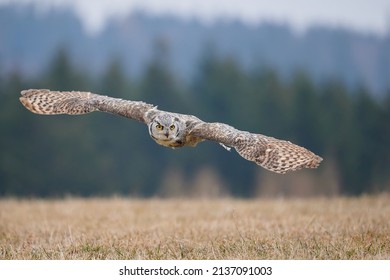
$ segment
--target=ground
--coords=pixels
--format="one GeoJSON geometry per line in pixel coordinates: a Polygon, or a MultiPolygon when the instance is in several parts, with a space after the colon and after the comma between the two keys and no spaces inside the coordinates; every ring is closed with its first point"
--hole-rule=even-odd
{"type": "Polygon", "coordinates": [[[229,199],[206,200],[166,199],[95,198],[91,199],[71,198],[55,200],[38,200],[0,199],[0,259],[386,259],[390,259],[390,194],[354,198],[266,199],[247,200],[229,199]]]}

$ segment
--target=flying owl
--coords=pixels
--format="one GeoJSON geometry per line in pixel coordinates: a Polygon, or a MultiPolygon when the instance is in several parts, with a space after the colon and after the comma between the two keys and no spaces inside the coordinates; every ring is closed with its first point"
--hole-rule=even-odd
{"type": "Polygon", "coordinates": [[[47,115],[63,114],[76,115],[99,111],[111,113],[126,117],[146,124],[151,138],[157,143],[166,147],[177,148],[185,146],[195,146],[200,142],[207,140],[215,141],[228,150],[233,148],[244,158],[274,172],[283,174],[287,172],[307,168],[316,168],[323,159],[319,156],[304,148],[287,141],[239,130],[227,124],[215,122],[211,123],[203,121],[195,116],[163,111],[152,105],[144,102],[119,99],[87,92],[73,91],[68,92],[54,91],[43,89],[30,89],[21,91],[20,102],[33,113],[47,115]]]}

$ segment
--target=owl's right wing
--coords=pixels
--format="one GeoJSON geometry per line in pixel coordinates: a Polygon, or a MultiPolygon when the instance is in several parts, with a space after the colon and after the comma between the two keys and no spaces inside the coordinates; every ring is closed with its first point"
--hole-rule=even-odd
{"type": "Polygon", "coordinates": [[[289,171],[293,171],[305,168],[316,168],[323,159],[307,149],[287,141],[278,139],[260,134],[257,134],[239,130],[229,125],[221,123],[209,123],[201,121],[196,121],[191,130],[190,134],[196,137],[217,142],[225,146],[234,148],[242,157],[259,165],[271,171],[283,174],[289,171]]]}
{"type": "Polygon", "coordinates": [[[145,102],[124,100],[96,94],[90,92],[72,91],[52,91],[45,89],[30,89],[28,90],[23,90],[21,93],[20,101],[27,109],[34,113],[48,115],[63,114],[76,115],[89,113],[95,111],[99,111],[111,113],[119,115],[142,122],[146,123],[146,112],[154,108],[154,106],[145,102]]]}

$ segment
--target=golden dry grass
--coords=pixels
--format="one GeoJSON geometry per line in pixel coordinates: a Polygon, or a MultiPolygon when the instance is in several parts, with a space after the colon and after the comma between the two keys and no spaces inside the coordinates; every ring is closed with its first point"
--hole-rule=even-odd
{"type": "Polygon", "coordinates": [[[0,259],[390,259],[390,196],[385,194],[380,196],[352,198],[274,199],[242,200],[229,199],[211,200],[162,200],[158,199],[142,200],[117,198],[103,199],[25,200],[6,199],[0,200],[0,259]]]}

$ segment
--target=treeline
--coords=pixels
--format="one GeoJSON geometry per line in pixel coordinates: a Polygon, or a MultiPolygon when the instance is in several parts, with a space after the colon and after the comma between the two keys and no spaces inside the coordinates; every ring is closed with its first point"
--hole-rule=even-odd
{"type": "Polygon", "coordinates": [[[68,195],[86,196],[105,195],[167,196],[178,195],[231,195],[250,197],[261,194],[270,186],[277,189],[276,194],[292,194],[306,184],[311,188],[311,193],[356,195],[389,190],[390,180],[390,93],[384,98],[375,98],[363,86],[352,91],[336,80],[331,80],[321,85],[314,84],[308,73],[299,70],[288,80],[281,78],[276,70],[265,67],[259,67],[250,71],[244,70],[232,58],[220,58],[210,53],[206,54],[199,64],[197,74],[193,81],[181,81],[176,79],[162,53],[157,52],[144,74],[138,78],[128,77],[123,70],[120,58],[114,59],[105,72],[97,79],[90,76],[73,62],[65,50],[60,50],[52,60],[46,71],[34,80],[27,79],[17,72],[0,78],[0,124],[1,128],[0,149],[0,196],[33,196],[52,197],[68,195]],[[169,149],[157,145],[150,138],[144,125],[120,117],[99,113],[80,116],[41,116],[32,114],[23,108],[18,100],[20,91],[27,88],[47,88],[55,90],[84,90],[126,99],[141,100],[157,105],[160,109],[195,115],[206,121],[218,121],[228,123],[240,129],[289,140],[310,149],[323,157],[324,161],[319,170],[299,171],[288,176],[272,174],[213,143],[200,143],[197,148],[169,149]],[[328,187],[333,192],[325,192],[328,187]]]}

